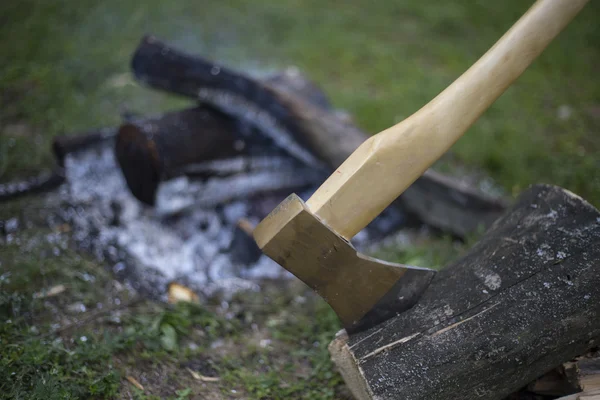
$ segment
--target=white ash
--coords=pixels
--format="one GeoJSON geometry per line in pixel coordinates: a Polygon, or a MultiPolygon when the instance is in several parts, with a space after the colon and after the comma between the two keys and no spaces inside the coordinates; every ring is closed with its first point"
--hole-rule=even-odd
{"type": "MultiPolygon", "coordinates": [[[[254,263],[239,265],[231,257],[231,246],[237,222],[248,215],[247,193],[258,186],[265,190],[277,179],[296,184],[303,174],[290,175],[284,171],[258,172],[242,178],[211,179],[203,182],[180,178],[161,184],[155,208],[147,208],[131,195],[114,157],[111,141],[95,148],[69,155],[65,161],[67,184],[61,188],[61,196],[66,206],[62,208],[62,218],[72,225],[72,236],[79,246],[91,252],[102,261],[113,265],[113,271],[118,274],[128,273],[133,284],[145,289],[152,289],[155,294],[163,295],[169,281],[177,281],[208,297],[216,293],[230,295],[240,290],[257,290],[260,279],[291,278],[291,274],[263,255],[254,263]]],[[[352,241],[358,248],[369,241],[370,233],[365,230],[352,241]]],[[[300,194],[305,200],[311,194],[311,190],[300,194]]],[[[382,227],[389,228],[384,218],[382,227]]]]}
{"type": "MultiPolygon", "coordinates": [[[[143,280],[147,274],[150,282],[163,284],[156,290],[163,291],[168,281],[183,280],[196,290],[207,295],[211,292],[256,288],[255,280],[267,277],[284,277],[289,275],[278,265],[265,257],[261,258],[256,266],[237,266],[229,259],[228,252],[237,220],[245,215],[247,207],[243,200],[234,200],[220,208],[195,206],[182,211],[182,205],[190,205],[190,195],[203,194],[203,184],[178,179],[160,188],[156,209],[146,208],[131,195],[114,158],[111,144],[70,155],[65,160],[67,183],[60,191],[67,205],[64,209],[63,217],[72,224],[74,240],[82,247],[92,251],[101,260],[115,263],[115,271],[124,270],[123,261],[135,264],[136,276],[143,280]]],[[[214,181],[209,181],[210,191],[221,195],[231,189],[229,181],[222,188],[214,181]]],[[[231,198],[242,196],[239,191],[226,197],[231,198]]]]}

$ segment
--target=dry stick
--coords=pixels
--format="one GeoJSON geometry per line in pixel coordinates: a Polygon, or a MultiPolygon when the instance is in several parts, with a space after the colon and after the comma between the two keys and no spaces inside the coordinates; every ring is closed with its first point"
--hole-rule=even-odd
{"type": "Polygon", "coordinates": [[[101,128],[78,134],[62,135],[54,137],[52,145],[52,150],[59,166],[64,167],[65,158],[68,154],[76,152],[80,150],[84,150],[90,147],[113,138],[117,132],[116,128],[111,127],[107,128],[101,128]]]}
{"type": "Polygon", "coordinates": [[[100,310],[96,310],[89,315],[84,318],[71,323],[47,333],[46,333],[36,338],[41,339],[54,335],[64,333],[74,328],[79,328],[88,324],[103,316],[111,313],[115,311],[134,307],[138,305],[145,299],[140,297],[127,303],[125,303],[100,310]]]}
{"type": "Polygon", "coordinates": [[[31,194],[35,194],[45,192],[53,189],[61,185],[65,181],[64,170],[61,168],[56,168],[50,172],[44,172],[39,175],[18,181],[6,183],[0,183],[0,201],[7,201],[31,194]]]}
{"type": "Polygon", "coordinates": [[[70,153],[84,149],[101,142],[112,138],[116,133],[116,128],[102,128],[81,134],[57,136],[53,139],[52,148],[55,158],[57,166],[50,172],[43,172],[36,176],[18,181],[0,184],[0,201],[6,201],[32,194],[36,194],[52,190],[63,184],[66,180],[65,176],[64,165],[66,156],[70,153]]]}

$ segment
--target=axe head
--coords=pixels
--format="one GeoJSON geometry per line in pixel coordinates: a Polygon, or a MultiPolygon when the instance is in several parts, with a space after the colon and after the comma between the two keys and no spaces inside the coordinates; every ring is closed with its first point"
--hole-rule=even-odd
{"type": "Polygon", "coordinates": [[[348,333],[355,333],[369,328],[413,306],[427,287],[436,272],[425,268],[411,267],[380,260],[358,253],[348,241],[331,229],[309,210],[304,202],[297,195],[292,194],[272,211],[255,229],[253,233],[256,243],[265,254],[300,279],[328,302],[339,318],[348,333]]]}

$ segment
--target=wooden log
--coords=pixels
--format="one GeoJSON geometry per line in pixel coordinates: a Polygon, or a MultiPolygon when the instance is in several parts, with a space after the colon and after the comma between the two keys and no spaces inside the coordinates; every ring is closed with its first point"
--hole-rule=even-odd
{"type": "Polygon", "coordinates": [[[214,110],[202,106],[189,109],[168,113],[158,118],[151,118],[125,123],[118,130],[115,141],[115,154],[128,186],[135,198],[148,205],[154,205],[158,187],[161,181],[172,177],[177,169],[194,162],[232,157],[241,153],[242,148],[235,145],[239,138],[236,134],[236,123],[230,118],[214,110]]]}
{"type": "Polygon", "coordinates": [[[349,337],[342,333],[330,345],[331,356],[357,399],[501,399],[525,386],[538,377],[598,345],[600,338],[600,212],[584,200],[568,191],[554,186],[536,185],[523,193],[514,206],[495,222],[484,236],[467,255],[438,273],[421,299],[413,308],[369,330],[349,337]]]}
{"type": "MultiPolygon", "coordinates": [[[[145,84],[158,89],[192,98],[211,105],[236,118],[246,121],[287,150],[289,154],[301,161],[315,167],[326,164],[328,173],[332,172],[369,136],[349,120],[328,107],[324,107],[322,96],[307,101],[305,96],[298,96],[294,90],[284,90],[277,81],[258,80],[197,56],[190,55],[171,47],[151,35],[143,38],[135,52],[132,62],[133,72],[137,79],[145,84]]],[[[456,180],[441,175],[429,170],[401,195],[394,205],[412,214],[421,221],[460,237],[465,237],[481,227],[485,228],[501,214],[507,205],[507,200],[491,197],[467,188],[456,180]]]]}
{"type": "MultiPolygon", "coordinates": [[[[157,118],[140,119],[123,124],[118,130],[115,141],[115,153],[128,185],[134,196],[145,204],[154,205],[157,190],[161,181],[183,174],[197,178],[206,178],[220,174],[229,175],[247,172],[254,169],[255,164],[268,162],[273,169],[291,169],[299,167],[288,159],[281,165],[278,149],[269,143],[265,142],[264,138],[238,120],[234,119],[211,106],[201,105],[194,108],[165,114],[157,118]],[[255,154],[268,156],[262,157],[255,154]]],[[[307,101],[325,108],[330,108],[327,98],[321,90],[294,70],[288,69],[268,77],[266,81],[271,82],[283,91],[296,93],[307,101]]],[[[295,186],[297,182],[304,186],[307,179],[300,182],[289,181],[284,187],[295,186]]],[[[310,173],[311,178],[319,174],[310,173]]],[[[316,185],[320,181],[312,179],[316,185]]]]}

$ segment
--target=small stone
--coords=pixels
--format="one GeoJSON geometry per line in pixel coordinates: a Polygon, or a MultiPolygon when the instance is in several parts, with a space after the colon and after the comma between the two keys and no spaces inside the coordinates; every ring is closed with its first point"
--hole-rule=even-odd
{"type": "Polygon", "coordinates": [[[566,105],[561,105],[560,107],[559,105],[557,112],[557,117],[561,120],[567,121],[572,115],[573,114],[573,110],[570,106],[566,105]]]}
{"type": "Polygon", "coordinates": [[[125,264],[121,262],[119,262],[113,266],[113,272],[118,273],[119,273],[125,270],[125,264]]]}
{"type": "Polygon", "coordinates": [[[82,279],[87,282],[94,282],[96,277],[88,273],[82,273],[81,276],[82,279]]]}
{"type": "Polygon", "coordinates": [[[18,230],[19,226],[19,222],[17,218],[10,218],[4,222],[4,230],[5,234],[12,234],[16,232],[18,230]]]}
{"type": "Polygon", "coordinates": [[[85,305],[81,302],[77,302],[72,304],[67,307],[70,312],[75,313],[82,313],[86,311],[87,309],[85,305]]]}

